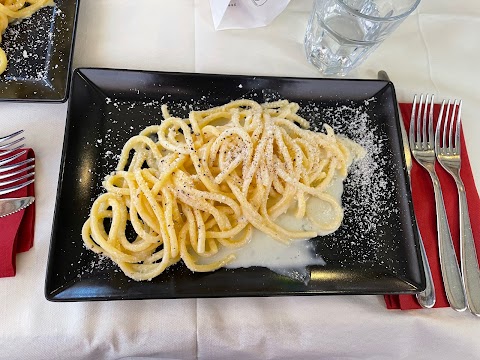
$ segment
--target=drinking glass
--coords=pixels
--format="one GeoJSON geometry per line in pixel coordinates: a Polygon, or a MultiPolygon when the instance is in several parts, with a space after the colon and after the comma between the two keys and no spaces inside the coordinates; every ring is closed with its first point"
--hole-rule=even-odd
{"type": "Polygon", "coordinates": [[[414,11],[421,0],[314,0],[314,7],[307,28],[304,41],[306,55],[309,62],[326,75],[339,75],[343,76],[363,62],[379,45],[382,41],[398,27],[406,17],[414,11]]]}

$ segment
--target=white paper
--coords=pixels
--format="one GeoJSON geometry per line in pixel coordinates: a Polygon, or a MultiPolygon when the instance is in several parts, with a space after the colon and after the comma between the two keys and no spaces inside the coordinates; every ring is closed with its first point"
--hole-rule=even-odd
{"type": "Polygon", "coordinates": [[[210,0],[211,9],[215,30],[234,29],[245,29],[261,27],[269,24],[286,8],[290,0],[210,0]]]}

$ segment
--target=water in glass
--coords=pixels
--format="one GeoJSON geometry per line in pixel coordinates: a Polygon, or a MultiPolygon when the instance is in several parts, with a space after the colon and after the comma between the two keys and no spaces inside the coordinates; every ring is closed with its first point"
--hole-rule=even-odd
{"type": "MultiPolygon", "coordinates": [[[[314,7],[307,28],[304,42],[307,59],[325,75],[345,75],[364,60],[401,22],[404,18],[403,14],[398,15],[400,0],[396,2],[390,2],[375,0],[315,0],[314,7]]],[[[408,1],[413,4],[406,7],[405,17],[416,7],[417,3],[412,0],[405,0],[404,3],[408,1]]]]}

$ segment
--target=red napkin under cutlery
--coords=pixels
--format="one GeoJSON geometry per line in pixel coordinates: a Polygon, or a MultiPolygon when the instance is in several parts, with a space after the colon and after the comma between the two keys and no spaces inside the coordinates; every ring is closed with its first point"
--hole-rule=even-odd
{"type": "MultiPolygon", "coordinates": [[[[34,236],[35,214],[35,202],[28,207],[13,214],[0,218],[0,277],[11,277],[16,275],[16,257],[17,253],[28,251],[33,246],[34,236]]],[[[13,198],[30,196],[34,196],[34,183],[8,194],[0,196],[0,198],[13,198]]],[[[35,157],[33,149],[24,149],[28,152],[16,159],[11,164],[35,157]]]]}
{"type": "MultiPolygon", "coordinates": [[[[428,173],[414,160],[411,175],[413,203],[418,224],[424,244],[429,262],[435,287],[436,297],[435,307],[449,307],[442,280],[438,250],[435,204],[433,186],[428,173]]],[[[462,129],[461,136],[461,177],[464,182],[470,216],[471,225],[478,256],[480,255],[480,219],[477,215],[477,211],[480,207],[480,199],[475,184],[469,161],[462,129]]],[[[459,210],[457,188],[454,179],[437,163],[435,168],[441,184],[450,229],[458,261],[460,261],[459,250],[459,210]]],[[[387,309],[400,309],[405,310],[421,308],[414,295],[384,295],[387,309]]],[[[412,104],[401,103],[400,108],[408,134],[412,108],[412,104]]],[[[434,127],[441,107],[439,104],[434,105],[434,127]]]]}

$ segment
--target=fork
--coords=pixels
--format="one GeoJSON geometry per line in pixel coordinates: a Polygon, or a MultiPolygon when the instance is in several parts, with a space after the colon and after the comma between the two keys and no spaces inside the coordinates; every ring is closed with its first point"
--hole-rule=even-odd
{"type": "Polygon", "coordinates": [[[11,134],[0,138],[0,195],[4,195],[22,188],[34,182],[34,169],[35,167],[33,158],[15,163],[12,162],[25,154],[28,150],[22,150],[15,153],[18,150],[24,145],[19,143],[24,140],[24,137],[16,138],[19,135],[24,132],[21,130],[11,134]]]}
{"type": "Polygon", "coordinates": [[[466,309],[466,302],[465,293],[460,271],[455,253],[447,219],[441,188],[435,169],[435,152],[434,147],[433,114],[434,96],[430,96],[430,107],[429,104],[429,95],[427,94],[424,101],[424,95],[421,94],[417,112],[417,96],[414,97],[410,126],[409,137],[411,150],[414,157],[419,164],[426,169],[430,176],[433,184],[435,197],[437,221],[437,230],[441,271],[446,294],[449,304],[454,310],[463,311],[466,309]],[[427,127],[427,110],[428,112],[428,130],[427,127]],[[422,114],[422,103],[423,105],[423,117],[422,114]]]}
{"type": "Polygon", "coordinates": [[[23,137],[16,139],[11,142],[7,143],[7,141],[14,139],[16,136],[21,134],[25,131],[21,130],[20,130],[18,131],[13,133],[9,135],[2,137],[0,137],[0,156],[3,156],[16,150],[25,145],[23,144],[18,145],[14,148],[11,148],[12,145],[15,145],[24,140],[25,138],[23,137]]]}
{"type": "Polygon", "coordinates": [[[435,133],[435,150],[438,161],[441,165],[454,179],[457,186],[459,201],[460,241],[460,248],[461,270],[469,309],[475,315],[480,316],[480,273],[474,241],[470,221],[468,207],[464,185],[460,175],[461,162],[460,153],[460,130],[462,101],[455,100],[452,108],[450,99],[446,107],[446,114],[443,116],[445,108],[445,99],[442,104],[435,133]],[[451,108],[451,117],[449,121],[449,114],[451,108]]]}

